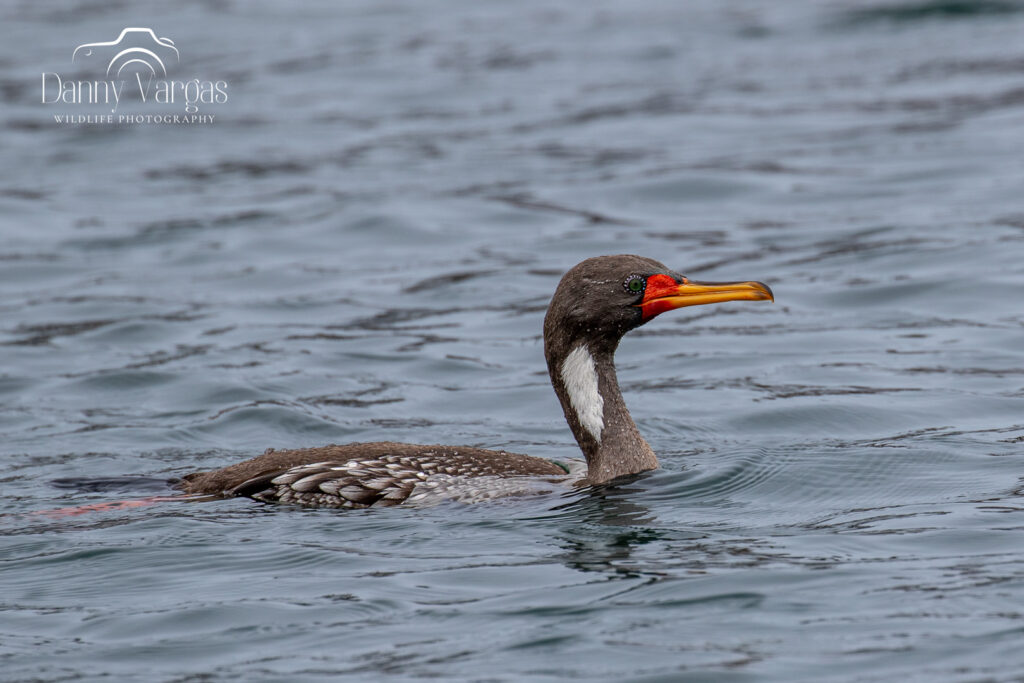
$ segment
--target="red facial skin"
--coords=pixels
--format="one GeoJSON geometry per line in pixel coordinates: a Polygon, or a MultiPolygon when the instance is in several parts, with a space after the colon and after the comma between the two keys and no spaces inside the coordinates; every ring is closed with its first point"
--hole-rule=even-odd
{"type": "Polygon", "coordinates": [[[664,312],[679,307],[667,298],[676,293],[680,285],[689,281],[685,278],[677,282],[673,277],[663,274],[654,274],[647,279],[644,297],[640,305],[644,322],[664,312]]]}

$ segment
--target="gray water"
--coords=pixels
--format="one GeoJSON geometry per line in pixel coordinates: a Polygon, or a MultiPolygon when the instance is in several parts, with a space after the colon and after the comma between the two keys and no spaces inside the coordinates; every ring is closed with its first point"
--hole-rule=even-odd
{"type": "MultiPolygon", "coordinates": [[[[1024,259],[1024,6],[1016,2],[538,2],[267,2],[102,3],[8,2],[0,11],[0,437],[0,678],[7,680],[198,680],[1007,681],[1024,679],[1024,259]],[[481,505],[343,512],[269,506],[242,499],[113,507],[73,515],[37,512],[168,494],[160,482],[59,486],[53,481],[141,475],[164,480],[277,448],[384,439],[499,447],[562,460],[578,453],[547,380],[540,337],[542,314],[560,274],[586,256],[625,252],[652,256],[697,279],[762,279],[775,289],[776,304],[742,302],[671,312],[625,338],[617,358],[621,384],[637,423],[660,457],[663,468],[616,487],[481,505]],[[228,101],[198,106],[215,120],[197,124],[57,124],[54,114],[106,114],[104,105],[42,103],[41,73],[97,78],[70,58],[77,44],[113,40],[125,26],[151,27],[181,51],[168,77],[226,82],[228,101]]],[[[126,101],[117,113],[184,113],[184,106],[126,101]]]]}

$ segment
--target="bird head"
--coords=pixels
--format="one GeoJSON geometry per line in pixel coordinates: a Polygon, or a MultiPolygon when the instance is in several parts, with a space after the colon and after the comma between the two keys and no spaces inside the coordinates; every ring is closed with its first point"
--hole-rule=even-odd
{"type": "Polygon", "coordinates": [[[693,280],[652,259],[633,255],[614,255],[590,258],[576,265],[563,276],[549,305],[544,328],[546,344],[558,337],[568,343],[585,341],[595,350],[609,345],[612,352],[624,334],[664,312],[683,307],[739,300],[774,300],[772,290],[763,283],[752,281],[730,282],[701,282],[693,280]]]}

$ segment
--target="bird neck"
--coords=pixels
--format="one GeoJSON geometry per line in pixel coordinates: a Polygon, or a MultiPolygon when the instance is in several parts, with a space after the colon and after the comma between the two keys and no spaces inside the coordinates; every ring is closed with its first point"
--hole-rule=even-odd
{"type": "Polygon", "coordinates": [[[614,348],[593,348],[585,342],[581,342],[559,358],[549,357],[549,372],[567,421],[588,463],[587,484],[599,484],[615,478],[657,468],[658,462],[654,452],[640,434],[625,404],[618,385],[614,362],[614,348]]]}

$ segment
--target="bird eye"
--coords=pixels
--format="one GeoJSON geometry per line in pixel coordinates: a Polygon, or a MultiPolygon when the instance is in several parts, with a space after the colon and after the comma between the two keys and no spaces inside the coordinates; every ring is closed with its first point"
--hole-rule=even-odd
{"type": "Polygon", "coordinates": [[[625,288],[629,293],[638,294],[644,291],[646,284],[646,278],[639,275],[631,275],[624,283],[625,288]]]}

